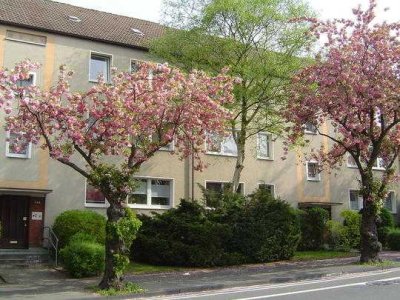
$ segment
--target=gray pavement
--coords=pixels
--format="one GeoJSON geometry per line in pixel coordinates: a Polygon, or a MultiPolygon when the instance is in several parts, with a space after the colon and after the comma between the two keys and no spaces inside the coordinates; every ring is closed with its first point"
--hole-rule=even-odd
{"type": "MultiPolygon", "coordinates": [[[[126,276],[127,280],[137,283],[148,291],[144,295],[136,295],[131,297],[155,296],[233,288],[258,285],[287,283],[305,280],[312,280],[370,271],[382,271],[382,267],[357,265],[357,257],[349,258],[302,262],[282,262],[266,264],[249,265],[236,267],[207,269],[200,269],[175,272],[126,276]]],[[[0,266],[0,273],[8,283],[0,283],[0,299],[90,299],[99,297],[91,292],[87,287],[94,286],[99,282],[99,278],[79,279],[68,278],[65,273],[41,266],[27,268],[0,266]]],[[[381,256],[387,260],[400,262],[400,252],[386,252],[381,256]]],[[[400,265],[395,265],[383,267],[383,271],[400,265]]]]}

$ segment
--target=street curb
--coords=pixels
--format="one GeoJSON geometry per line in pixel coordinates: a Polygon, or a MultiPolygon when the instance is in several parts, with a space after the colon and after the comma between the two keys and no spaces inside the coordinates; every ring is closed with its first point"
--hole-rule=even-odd
{"type": "MultiPolygon", "coordinates": [[[[123,295],[126,297],[130,297],[130,299],[139,298],[143,298],[159,296],[167,295],[182,294],[187,293],[209,291],[214,290],[216,291],[228,288],[239,287],[245,287],[233,283],[231,284],[208,284],[196,286],[186,287],[188,288],[167,289],[162,291],[150,292],[146,292],[138,294],[133,294],[123,295]]],[[[249,286],[253,285],[266,284],[275,284],[290,283],[298,281],[308,280],[319,279],[326,277],[332,277],[336,276],[361,273],[375,271],[392,269],[393,268],[399,268],[397,267],[375,267],[372,269],[367,271],[365,270],[355,270],[351,272],[330,273],[312,274],[306,274],[298,276],[290,277],[286,277],[274,278],[265,281],[255,282],[249,286]]],[[[118,297],[114,299],[122,299],[118,297]]]]}

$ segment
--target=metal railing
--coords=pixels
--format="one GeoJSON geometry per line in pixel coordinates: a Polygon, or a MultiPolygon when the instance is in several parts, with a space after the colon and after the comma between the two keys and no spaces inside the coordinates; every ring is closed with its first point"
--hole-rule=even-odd
{"type": "Polygon", "coordinates": [[[43,227],[43,241],[47,241],[46,244],[49,254],[50,256],[50,251],[53,250],[54,252],[54,260],[56,268],[58,265],[58,250],[59,240],[55,233],[54,232],[51,227],[47,226],[43,227]]]}

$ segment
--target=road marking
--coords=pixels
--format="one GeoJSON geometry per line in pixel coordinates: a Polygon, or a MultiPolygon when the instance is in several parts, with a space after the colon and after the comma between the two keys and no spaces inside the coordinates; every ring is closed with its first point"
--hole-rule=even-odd
{"type": "MultiPolygon", "coordinates": [[[[328,287],[311,289],[298,291],[282,293],[270,295],[259,296],[243,298],[239,298],[236,300],[247,300],[264,299],[278,297],[291,295],[309,293],[319,291],[329,290],[343,288],[349,287],[366,285],[367,283],[371,283],[371,281],[367,281],[365,282],[356,283],[341,285],[328,287]]],[[[372,281],[373,282],[384,282],[389,281],[396,280],[400,279],[400,277],[392,277],[394,278],[389,278],[385,279],[372,281]]]]}
{"type": "MultiPolygon", "coordinates": [[[[283,288],[288,287],[301,286],[319,283],[323,283],[342,280],[383,275],[395,272],[400,271],[400,268],[393,268],[393,269],[382,271],[382,270],[359,273],[352,273],[341,275],[336,276],[333,278],[326,278],[315,280],[307,280],[289,283],[278,284],[258,285],[254,285],[249,287],[245,287],[229,288],[213,292],[206,291],[195,294],[190,294],[188,293],[180,295],[173,295],[169,297],[162,296],[164,297],[162,299],[168,300],[187,299],[199,298],[201,297],[222,295],[233,294],[243,292],[248,292],[266,290],[283,288]]],[[[148,299],[161,299],[158,297],[145,298],[148,299]]]]}

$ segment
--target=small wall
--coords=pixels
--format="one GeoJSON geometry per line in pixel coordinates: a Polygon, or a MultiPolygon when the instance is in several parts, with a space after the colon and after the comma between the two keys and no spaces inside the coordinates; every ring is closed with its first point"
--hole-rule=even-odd
{"type": "Polygon", "coordinates": [[[30,202],[29,217],[29,247],[35,247],[42,246],[43,230],[44,222],[45,202],[45,198],[34,198],[32,197],[30,202]]]}

